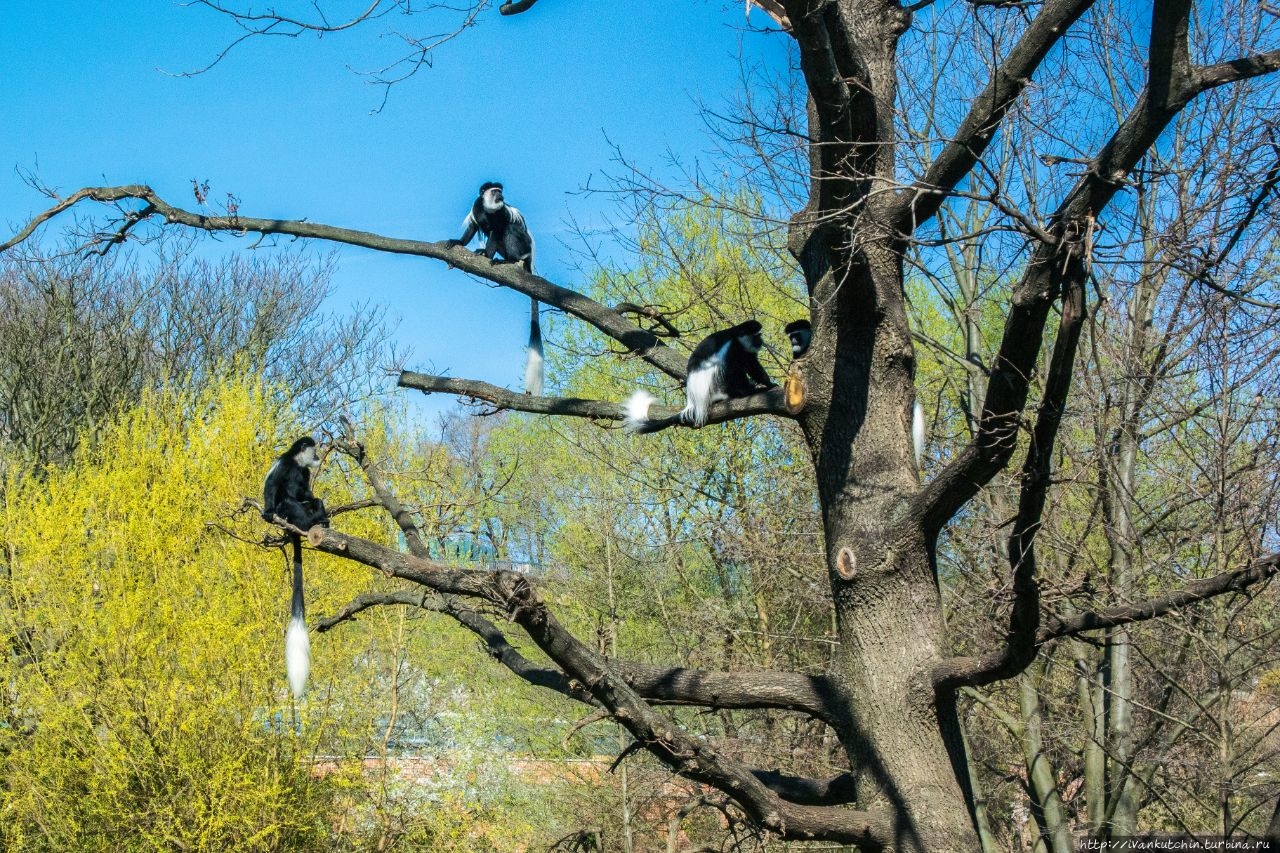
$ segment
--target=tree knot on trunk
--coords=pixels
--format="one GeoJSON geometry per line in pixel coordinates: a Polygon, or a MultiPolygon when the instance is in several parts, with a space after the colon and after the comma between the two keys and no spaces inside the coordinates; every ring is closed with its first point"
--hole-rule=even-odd
{"type": "Polygon", "coordinates": [[[533,587],[523,575],[509,571],[503,571],[498,574],[496,585],[496,600],[506,611],[509,621],[538,625],[543,624],[546,617],[545,610],[533,587]]]}
{"type": "Polygon", "coordinates": [[[852,581],[856,575],[857,559],[853,552],[849,548],[845,547],[838,552],[836,563],[836,571],[840,578],[846,581],[852,581]]]}

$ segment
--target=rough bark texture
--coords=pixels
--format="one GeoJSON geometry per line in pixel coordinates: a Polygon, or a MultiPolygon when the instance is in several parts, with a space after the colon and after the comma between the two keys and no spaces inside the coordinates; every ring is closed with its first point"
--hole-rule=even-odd
{"type": "Polygon", "coordinates": [[[814,351],[806,361],[807,407],[799,417],[815,464],[840,641],[834,663],[845,704],[836,726],[850,754],[860,806],[879,805],[893,817],[895,845],[906,850],[967,851],[978,847],[954,760],[963,753],[951,701],[939,702],[918,673],[945,654],[943,626],[928,541],[908,510],[918,484],[909,431],[915,361],[903,296],[902,242],[871,194],[892,189],[894,180],[892,108],[895,99],[895,44],[908,19],[903,11],[885,4],[847,1],[838,3],[790,3],[787,11],[802,45],[802,67],[811,90],[812,185],[810,208],[795,219],[791,244],[805,268],[811,295],[814,351]]]}

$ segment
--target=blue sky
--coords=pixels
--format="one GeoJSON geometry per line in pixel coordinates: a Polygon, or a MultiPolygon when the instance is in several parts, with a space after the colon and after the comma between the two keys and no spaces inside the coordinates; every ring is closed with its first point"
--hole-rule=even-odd
{"type": "MultiPolygon", "coordinates": [[[[743,33],[744,5],[740,0],[656,0],[639,3],[546,1],[527,14],[503,19],[495,12],[435,54],[434,65],[394,88],[380,113],[381,92],[348,69],[379,66],[397,55],[379,25],[323,38],[259,39],[244,43],[213,69],[192,79],[173,75],[208,63],[238,32],[229,21],[205,9],[159,0],[6,5],[0,68],[7,95],[0,137],[0,221],[12,232],[46,201],[20,181],[15,168],[35,170],[43,181],[67,192],[88,184],[146,182],[174,204],[193,205],[190,179],[209,180],[213,200],[234,192],[244,215],[301,218],[411,238],[438,239],[458,235],[460,222],[481,181],[502,179],[511,202],[523,210],[538,240],[540,273],[570,287],[580,280],[558,238],[567,237],[566,219],[597,226],[611,210],[608,198],[576,193],[609,169],[615,143],[634,162],[663,174],[671,152],[691,161],[711,148],[699,115],[699,102],[720,108],[739,86],[740,56],[783,62],[781,38],[743,33]]],[[[518,387],[529,304],[519,294],[482,285],[431,260],[392,257],[342,248],[334,309],[370,298],[401,319],[398,337],[415,351],[408,365],[518,387]]],[[[400,28],[440,29],[417,16],[393,22],[400,28]]],[[[246,239],[223,242],[227,249],[248,247],[246,239]]]]}

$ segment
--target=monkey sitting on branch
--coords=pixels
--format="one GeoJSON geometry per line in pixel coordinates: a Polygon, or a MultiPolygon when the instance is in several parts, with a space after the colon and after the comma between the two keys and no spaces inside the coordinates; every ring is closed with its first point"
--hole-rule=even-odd
{"type": "Polygon", "coordinates": [[[638,391],[628,400],[624,426],[630,433],[649,433],[679,423],[699,428],[706,424],[710,407],[714,403],[745,397],[777,387],[760,363],[758,353],[763,348],[762,327],[758,321],[750,320],[726,330],[718,331],[703,339],[689,357],[685,384],[687,403],[682,411],[665,419],[649,420],[648,412],[654,399],[644,391],[638,391]]]}
{"type": "MultiPolygon", "coordinates": [[[[278,457],[266,476],[263,489],[263,519],[275,523],[279,518],[304,531],[318,525],[329,527],[330,521],[323,502],[311,492],[309,471],[319,465],[315,440],[308,435],[298,439],[278,457]]],[[[286,634],[286,669],[290,686],[295,699],[300,699],[305,691],[310,669],[310,643],[305,621],[302,567],[302,551],[300,534],[289,531],[293,554],[291,615],[286,634]]]]}
{"type": "MultiPolygon", "coordinates": [[[[466,246],[479,232],[486,237],[485,247],[474,251],[485,256],[496,264],[499,253],[505,263],[521,263],[526,272],[533,272],[534,240],[519,209],[505,203],[502,184],[498,182],[487,182],[481,185],[478,195],[464,221],[464,233],[460,239],[447,241],[452,246],[466,246]]],[[[531,329],[527,353],[525,376],[525,393],[540,396],[543,390],[543,352],[537,300],[533,298],[531,308],[531,329]]]]}

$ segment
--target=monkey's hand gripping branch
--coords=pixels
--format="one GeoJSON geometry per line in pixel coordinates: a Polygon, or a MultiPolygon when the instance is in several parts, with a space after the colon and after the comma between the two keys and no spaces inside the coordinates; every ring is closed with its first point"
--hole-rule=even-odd
{"type": "MultiPolygon", "coordinates": [[[[592,420],[623,421],[628,413],[624,404],[584,398],[534,396],[518,393],[481,381],[460,379],[403,371],[398,378],[398,386],[428,393],[446,393],[491,404],[494,411],[511,410],[550,415],[581,417],[592,420]]],[[[710,410],[708,425],[758,415],[768,414],[791,417],[784,402],[782,389],[777,388],[751,396],[716,404],[710,410]]],[[[651,419],[658,420],[675,415],[680,409],[658,406],[651,411],[651,419]]]]}
{"type": "Polygon", "coordinates": [[[519,264],[493,264],[486,258],[445,240],[432,242],[386,237],[378,234],[305,221],[257,218],[238,215],[215,216],[185,210],[167,203],[145,184],[82,188],[38,214],[11,239],[0,243],[0,254],[30,238],[42,225],[86,200],[113,207],[116,212],[108,227],[91,235],[84,248],[94,250],[120,243],[144,221],[159,218],[167,225],[178,225],[210,232],[250,233],[322,240],[387,252],[434,258],[463,271],[527,295],[585,321],[666,374],[682,382],[685,375],[685,357],[661,342],[658,336],[628,320],[622,313],[579,293],[525,271],[519,264]]]}

